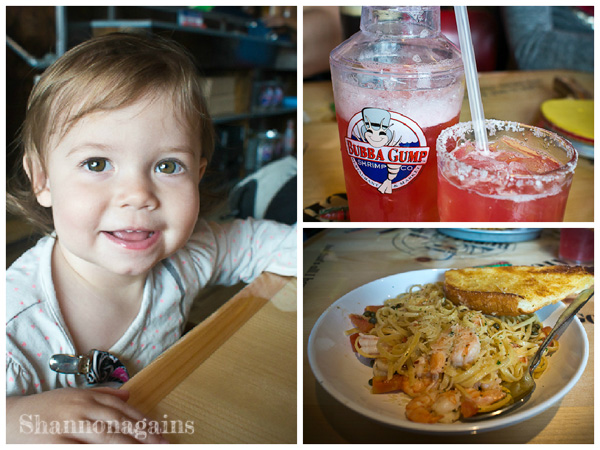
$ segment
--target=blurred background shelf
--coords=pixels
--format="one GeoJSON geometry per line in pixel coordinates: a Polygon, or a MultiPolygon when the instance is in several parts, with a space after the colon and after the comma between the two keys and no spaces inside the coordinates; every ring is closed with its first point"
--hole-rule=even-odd
{"type": "Polygon", "coordinates": [[[268,110],[249,112],[236,114],[222,115],[213,116],[213,122],[216,124],[246,119],[264,117],[264,118],[281,115],[295,114],[297,110],[296,108],[288,107],[282,107],[268,110]]]}

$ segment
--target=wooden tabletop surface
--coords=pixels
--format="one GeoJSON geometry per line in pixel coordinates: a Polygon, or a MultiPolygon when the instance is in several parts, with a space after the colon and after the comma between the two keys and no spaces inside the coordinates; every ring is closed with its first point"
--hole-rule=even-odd
{"type": "Polygon", "coordinates": [[[130,391],[130,403],[151,418],[167,425],[167,432],[162,434],[170,443],[247,444],[297,444],[297,283],[295,277],[283,277],[265,273],[238,293],[215,312],[190,331],[168,350],[122,387],[130,391]]]}
{"type": "MultiPolygon", "coordinates": [[[[333,95],[330,81],[304,82],[303,89],[304,108],[303,183],[303,207],[324,202],[326,198],[333,194],[346,192],[345,188],[337,123],[332,109],[333,95]]],[[[553,89],[554,78],[564,76],[574,79],[593,94],[593,74],[568,71],[551,71],[517,71],[489,72],[480,74],[480,88],[486,118],[507,120],[536,125],[540,118],[540,105],[545,100],[560,97],[553,89]]],[[[570,222],[594,222],[594,192],[593,161],[580,157],[575,173],[566,209],[564,220],[570,222]]],[[[471,119],[466,93],[459,121],[467,121],[471,119]]]]}
{"type": "Polygon", "coordinates": [[[593,298],[578,314],[589,340],[589,359],[585,370],[579,381],[563,399],[535,417],[507,428],[471,435],[436,436],[412,433],[382,425],[351,410],[334,399],[316,380],[309,365],[306,353],[309,334],[320,315],[337,299],[361,285],[392,274],[423,269],[462,267],[505,262],[515,265],[552,265],[561,263],[558,257],[559,230],[546,228],[538,239],[517,243],[484,244],[464,241],[443,235],[434,228],[385,230],[369,229],[330,229],[308,240],[304,249],[303,308],[304,312],[303,415],[303,443],[362,443],[366,444],[387,443],[538,443],[594,443],[594,377],[593,298]]]}

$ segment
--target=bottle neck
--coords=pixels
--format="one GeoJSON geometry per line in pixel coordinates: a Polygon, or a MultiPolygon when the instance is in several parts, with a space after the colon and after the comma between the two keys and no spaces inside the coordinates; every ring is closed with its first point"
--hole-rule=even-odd
{"type": "Polygon", "coordinates": [[[389,7],[385,6],[374,7],[370,6],[362,8],[361,21],[360,27],[363,32],[368,33],[390,35],[406,38],[432,37],[440,34],[441,27],[440,20],[440,6],[426,7],[389,7]]]}

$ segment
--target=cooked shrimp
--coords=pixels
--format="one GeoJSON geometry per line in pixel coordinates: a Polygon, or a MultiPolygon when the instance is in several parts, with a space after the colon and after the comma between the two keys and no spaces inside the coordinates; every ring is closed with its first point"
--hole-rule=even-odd
{"type": "Polygon", "coordinates": [[[474,361],[480,353],[481,347],[479,339],[477,335],[471,331],[464,328],[457,333],[450,360],[451,364],[456,367],[462,367],[474,361]]]}
{"type": "Polygon", "coordinates": [[[373,375],[376,376],[387,376],[388,374],[388,370],[389,366],[387,360],[379,358],[375,360],[373,367],[373,375]]]}
{"type": "Polygon", "coordinates": [[[500,400],[506,396],[506,394],[501,388],[497,387],[498,388],[486,389],[465,388],[466,398],[471,400],[479,407],[487,406],[500,400]]]}
{"type": "Polygon", "coordinates": [[[442,416],[441,423],[452,423],[459,419],[460,415],[461,395],[457,390],[449,390],[439,395],[432,407],[433,411],[442,416]]]}
{"type": "Polygon", "coordinates": [[[431,355],[430,362],[430,369],[432,374],[437,375],[443,372],[444,367],[446,362],[446,356],[444,352],[440,351],[436,351],[431,355]]]}
{"type": "Polygon", "coordinates": [[[482,380],[476,383],[472,388],[483,390],[496,389],[500,389],[500,385],[502,382],[502,380],[496,371],[495,373],[490,374],[491,379],[484,381],[482,380]]]}
{"type": "Polygon", "coordinates": [[[360,347],[364,352],[374,357],[379,356],[379,352],[377,348],[377,343],[379,339],[377,336],[362,334],[361,333],[357,339],[360,347]]]}
{"type": "Polygon", "coordinates": [[[432,388],[436,384],[436,380],[435,380],[430,377],[416,378],[412,380],[408,377],[404,377],[402,381],[401,390],[410,396],[413,397],[417,396],[422,393],[426,390],[432,388]]]}
{"type": "Polygon", "coordinates": [[[437,396],[437,393],[430,392],[432,393],[427,393],[414,398],[406,405],[406,417],[413,422],[426,423],[436,423],[443,417],[433,412],[432,406],[437,396]]]}
{"type": "Polygon", "coordinates": [[[432,373],[439,373],[443,370],[446,360],[455,367],[463,367],[474,361],[479,354],[481,349],[481,345],[478,336],[472,331],[459,325],[454,325],[444,332],[432,346],[433,352],[430,363],[433,366],[432,373]]]}
{"type": "Polygon", "coordinates": [[[506,393],[498,387],[494,388],[488,389],[482,389],[468,388],[464,389],[465,393],[461,406],[461,412],[464,417],[470,417],[476,414],[480,411],[480,408],[490,405],[502,399],[506,396],[506,393]]]}
{"type": "Polygon", "coordinates": [[[415,375],[418,377],[422,377],[430,373],[430,365],[426,358],[423,356],[421,356],[412,362],[415,370],[415,375]]]}
{"type": "Polygon", "coordinates": [[[435,423],[439,422],[446,423],[450,423],[456,421],[460,415],[460,393],[454,389],[440,394],[437,392],[429,392],[413,398],[406,406],[406,415],[409,420],[422,423],[435,423]]]}

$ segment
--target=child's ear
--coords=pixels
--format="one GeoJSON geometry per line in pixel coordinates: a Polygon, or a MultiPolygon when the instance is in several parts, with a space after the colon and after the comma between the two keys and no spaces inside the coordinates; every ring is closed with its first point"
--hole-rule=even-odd
{"type": "Polygon", "coordinates": [[[30,181],[35,195],[39,204],[44,207],[51,207],[52,204],[49,180],[46,175],[46,173],[41,163],[38,158],[32,158],[26,155],[23,158],[23,166],[30,181]]]}
{"type": "Polygon", "coordinates": [[[205,158],[201,158],[199,166],[199,181],[202,179],[205,173],[208,163],[207,159],[205,158]]]}

